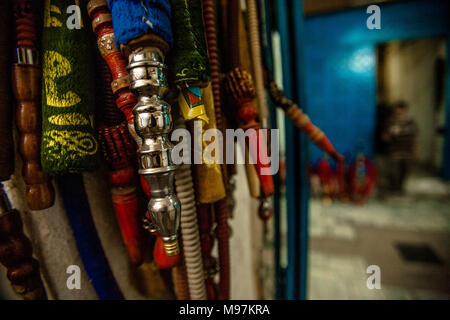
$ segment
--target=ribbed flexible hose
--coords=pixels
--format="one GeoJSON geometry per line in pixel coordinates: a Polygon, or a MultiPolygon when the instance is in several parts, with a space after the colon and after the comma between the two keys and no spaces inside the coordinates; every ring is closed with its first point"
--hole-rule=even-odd
{"type": "Polygon", "coordinates": [[[189,164],[182,164],[177,170],[175,174],[175,186],[177,194],[181,204],[181,230],[185,263],[190,295],[191,299],[200,300],[206,299],[206,295],[203,268],[200,240],[195,202],[195,195],[193,185],[191,170],[189,164]]]}
{"type": "Polygon", "coordinates": [[[262,62],[261,53],[261,48],[259,32],[258,19],[258,13],[257,9],[256,0],[247,0],[247,11],[249,31],[250,41],[250,45],[252,57],[254,76],[255,86],[256,92],[259,108],[259,113],[261,125],[264,129],[268,127],[268,113],[269,115],[264,85],[262,62]]]}

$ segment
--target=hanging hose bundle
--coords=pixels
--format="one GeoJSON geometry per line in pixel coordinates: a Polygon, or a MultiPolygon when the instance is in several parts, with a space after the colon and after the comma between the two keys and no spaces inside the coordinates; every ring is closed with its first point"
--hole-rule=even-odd
{"type": "MultiPolygon", "coordinates": [[[[174,47],[171,54],[171,71],[174,83],[182,90],[179,96],[179,105],[185,120],[200,119],[202,127],[202,135],[198,135],[199,141],[193,143],[203,144],[203,132],[216,126],[215,119],[211,119],[206,109],[206,103],[204,95],[205,90],[210,91],[209,83],[210,79],[208,57],[206,48],[205,35],[203,24],[201,0],[186,1],[182,0],[171,0],[173,16],[172,21],[172,27],[174,34],[174,47]],[[195,114],[193,110],[199,110],[195,114]]],[[[197,192],[197,200],[201,203],[213,203],[225,197],[225,189],[219,163],[205,164],[202,158],[202,164],[195,166],[194,173],[197,192]]],[[[214,105],[210,105],[214,109],[214,105]]]]}
{"type": "Polygon", "coordinates": [[[3,189],[3,184],[0,182],[0,263],[4,265],[7,269],[7,276],[12,285],[15,292],[26,300],[42,300],[47,299],[46,293],[40,275],[39,264],[37,260],[32,257],[32,249],[30,241],[23,232],[23,226],[20,214],[17,210],[12,208],[6,193],[3,189]]]}
{"type": "Polygon", "coordinates": [[[42,171],[40,155],[41,133],[41,103],[40,99],[41,83],[41,71],[40,62],[38,59],[36,25],[35,21],[36,17],[31,0],[14,0],[13,5],[15,21],[16,52],[15,63],[12,69],[12,85],[15,98],[17,102],[16,117],[17,126],[19,133],[19,150],[23,160],[22,174],[26,185],[26,197],[29,208],[33,210],[41,210],[52,206],[54,202],[54,190],[48,175],[42,171]]]}
{"type": "Polygon", "coordinates": [[[71,225],[79,252],[85,269],[89,279],[99,298],[103,300],[121,300],[123,297],[113,275],[99,239],[90,210],[81,175],[77,174],[71,174],[61,177],[57,177],[56,181],[60,192],[70,225],[71,225]]]}
{"type": "MultiPolygon", "coordinates": [[[[40,274],[39,262],[32,257],[32,251],[31,242],[24,233],[22,220],[19,212],[12,207],[2,183],[0,183],[0,263],[7,268],[7,276],[15,292],[25,300],[42,300],[47,298],[40,274]]],[[[12,128],[12,103],[10,95],[10,88],[5,76],[0,81],[0,142],[2,149],[0,156],[0,181],[9,180],[14,170],[14,150],[12,128]]],[[[9,55],[10,35],[10,26],[12,11],[9,1],[2,1],[0,5],[0,29],[4,31],[0,35],[0,72],[4,75],[9,74],[10,59],[9,55]]],[[[25,4],[16,2],[14,7],[17,18],[21,8],[18,4],[25,4]]],[[[16,30],[23,28],[24,24],[16,22],[16,30]]],[[[30,39],[30,46],[34,45],[30,37],[18,36],[22,39],[30,39]]],[[[22,16],[22,20],[30,21],[32,14],[28,16],[28,20],[22,16]]],[[[33,35],[34,28],[30,28],[29,35],[33,35]]],[[[19,41],[22,43],[27,41],[19,41]]],[[[35,204],[34,200],[31,204],[35,204]]]]}
{"type": "Polygon", "coordinates": [[[103,124],[98,127],[99,141],[103,156],[108,165],[112,199],[124,242],[127,248],[131,262],[136,265],[140,264],[143,258],[142,247],[142,240],[140,224],[138,199],[135,182],[135,174],[134,165],[136,154],[136,149],[135,144],[128,131],[124,115],[116,108],[113,95],[111,89],[111,75],[107,65],[103,59],[99,58],[97,62],[97,72],[99,80],[99,86],[102,92],[102,99],[98,99],[97,108],[102,115],[103,124]]]}
{"type": "MultiPolygon", "coordinates": [[[[258,115],[257,110],[253,103],[253,101],[256,96],[256,92],[251,74],[241,66],[239,44],[239,22],[238,18],[240,13],[239,1],[235,0],[231,0],[228,9],[228,24],[229,28],[228,45],[231,55],[229,66],[231,69],[226,76],[226,87],[234,103],[238,109],[237,111],[240,127],[245,130],[250,129],[255,130],[253,137],[256,143],[251,144],[247,142],[246,146],[255,165],[254,166],[261,188],[261,208],[265,207],[268,198],[273,194],[274,190],[273,180],[271,175],[263,174],[263,171],[269,170],[269,162],[265,155],[267,155],[267,141],[258,129],[262,128],[257,120],[258,115]]],[[[271,215],[271,210],[260,210],[260,215],[263,220],[267,220],[271,215]]],[[[254,184],[251,179],[251,174],[248,174],[249,185],[251,188],[254,184]]],[[[258,193],[252,190],[252,195],[258,193]]]]}
{"type": "Polygon", "coordinates": [[[151,188],[152,198],[149,203],[148,208],[151,219],[151,223],[162,238],[167,256],[174,256],[179,254],[178,234],[177,233],[180,222],[180,204],[173,190],[173,178],[176,167],[171,157],[172,145],[167,136],[172,127],[171,112],[170,105],[162,100],[168,89],[166,69],[163,59],[173,42],[170,24],[170,6],[168,0],[145,0],[139,1],[112,0],[108,1],[111,12],[116,45],[129,60],[128,67],[130,88],[139,101],[133,109],[134,119],[134,128],[142,143],[138,143],[139,172],[145,179],[151,188]]]}
{"type": "Polygon", "coordinates": [[[80,28],[68,28],[65,23],[69,17],[65,9],[73,2],[69,0],[58,1],[57,6],[49,0],[45,0],[44,23],[42,44],[43,50],[43,73],[44,77],[43,96],[43,135],[41,157],[44,169],[58,176],[57,183],[84,267],[90,280],[100,299],[124,299],[116,283],[105,255],[92,218],[87,197],[84,188],[81,171],[95,169],[98,164],[98,145],[95,135],[93,120],[94,112],[93,78],[89,76],[89,70],[92,70],[92,62],[89,55],[90,49],[87,32],[84,26],[84,19],[80,16],[75,16],[80,28]]]}
{"type": "MultiPolygon", "coordinates": [[[[216,127],[224,134],[225,125],[223,120],[221,106],[220,71],[220,66],[219,51],[217,41],[216,16],[216,4],[215,0],[203,0],[202,3],[208,54],[211,72],[212,102],[214,107],[216,127]]],[[[227,169],[226,165],[221,165],[223,178],[227,191],[227,197],[218,201],[214,204],[215,216],[217,225],[215,230],[218,241],[219,261],[219,299],[224,300],[228,300],[230,295],[230,259],[229,246],[228,203],[231,196],[229,193],[230,188],[227,169]]],[[[205,97],[206,102],[210,100],[205,97]]]]}

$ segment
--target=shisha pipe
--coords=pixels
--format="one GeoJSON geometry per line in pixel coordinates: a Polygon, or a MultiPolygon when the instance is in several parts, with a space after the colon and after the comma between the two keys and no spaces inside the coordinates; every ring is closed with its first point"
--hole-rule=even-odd
{"type": "Polygon", "coordinates": [[[138,138],[134,129],[134,118],[132,110],[137,101],[136,97],[132,94],[129,88],[129,84],[128,73],[126,69],[127,63],[125,58],[118,51],[116,46],[111,14],[107,5],[107,0],[90,0],[87,5],[87,10],[89,15],[92,20],[92,29],[97,35],[97,43],[100,53],[106,62],[112,75],[112,80],[111,87],[114,94],[117,97],[116,102],[117,107],[122,111],[126,118],[130,133],[134,139],[138,138]]]}
{"type": "Polygon", "coordinates": [[[97,61],[98,85],[102,94],[96,95],[101,97],[97,102],[97,109],[103,123],[98,128],[98,137],[103,156],[107,163],[108,167],[108,174],[111,186],[111,194],[114,207],[121,231],[122,236],[128,251],[131,262],[137,266],[143,261],[141,227],[140,226],[138,198],[136,189],[134,164],[136,156],[136,149],[134,141],[129,134],[123,114],[116,108],[113,94],[111,90],[111,75],[105,61],[99,58],[97,61]]]}
{"type": "MultiPolygon", "coordinates": [[[[185,272],[188,280],[189,294],[190,298],[194,300],[202,300],[206,299],[205,285],[201,249],[198,222],[195,198],[194,185],[192,177],[192,172],[189,164],[182,164],[177,170],[175,174],[175,184],[177,195],[180,200],[181,206],[181,227],[184,261],[184,265],[176,268],[185,268],[185,272]]],[[[174,125],[178,128],[185,128],[184,119],[178,118],[174,125]]],[[[173,271],[177,275],[176,279],[180,279],[182,275],[179,271],[173,271]]],[[[179,285],[180,289],[183,286],[179,285]]]]}
{"type": "Polygon", "coordinates": [[[247,7],[248,29],[249,31],[250,45],[255,81],[256,94],[259,108],[259,116],[262,128],[267,128],[269,124],[269,113],[264,85],[261,50],[258,13],[256,0],[246,0],[247,7]]]}
{"type": "Polygon", "coordinates": [[[276,105],[282,108],[286,115],[290,118],[294,125],[302,130],[307,134],[308,138],[327,154],[337,161],[343,161],[344,157],[338,153],[330,141],[322,131],[312,123],[307,115],[301,110],[297,104],[285,96],[282,90],[277,85],[270,73],[266,72],[267,83],[266,85],[269,91],[270,96],[276,105]]]}
{"type": "MultiPolygon", "coordinates": [[[[137,102],[136,97],[131,93],[128,73],[126,69],[127,64],[125,59],[117,50],[112,21],[111,13],[108,8],[106,0],[92,0],[87,4],[88,13],[93,21],[92,26],[94,31],[98,37],[98,45],[100,52],[107,63],[112,75],[112,81],[111,86],[114,94],[118,97],[116,101],[116,105],[124,114],[127,120],[129,132],[133,137],[138,145],[142,143],[141,139],[136,133],[134,127],[134,121],[133,108],[137,102]]],[[[145,191],[147,182],[142,182],[144,191],[145,191]]]]}
{"type": "Polygon", "coordinates": [[[7,276],[15,292],[26,300],[47,300],[45,289],[40,274],[38,261],[32,257],[32,249],[30,241],[23,232],[23,224],[18,210],[12,208],[2,184],[0,182],[0,263],[4,265],[7,269],[7,276]]]}
{"type": "MultiPolygon", "coordinates": [[[[220,63],[218,46],[217,41],[216,16],[215,12],[216,8],[215,0],[203,0],[202,5],[206,39],[211,75],[211,82],[213,102],[215,113],[216,126],[223,134],[224,128],[221,106],[220,73],[220,63]]],[[[217,224],[215,231],[218,240],[219,262],[219,299],[224,300],[228,300],[230,295],[230,263],[229,240],[228,211],[229,207],[227,206],[230,196],[228,193],[226,198],[220,200],[214,204],[215,213],[215,217],[217,224]]],[[[229,191],[228,174],[226,165],[221,165],[222,169],[223,179],[227,190],[229,191]]]]}
{"type": "Polygon", "coordinates": [[[13,4],[15,23],[16,47],[16,52],[15,63],[12,69],[12,85],[15,98],[17,102],[16,117],[17,127],[20,134],[19,141],[19,150],[23,160],[23,166],[22,173],[26,186],[26,198],[28,206],[32,210],[42,210],[51,207],[54,202],[55,194],[49,175],[42,171],[40,155],[41,129],[41,76],[42,72],[36,46],[37,37],[36,32],[35,14],[31,0],[14,0],[13,4]]]}
{"type": "MultiPolygon", "coordinates": [[[[20,214],[17,210],[13,209],[1,182],[0,184],[0,263],[7,268],[7,276],[15,292],[25,299],[34,300],[47,298],[40,274],[38,261],[32,257],[32,249],[30,241],[23,232],[23,226],[20,214]]],[[[2,147],[2,151],[0,155],[0,181],[9,180],[14,170],[14,149],[12,123],[12,117],[13,107],[11,103],[10,87],[7,76],[0,80],[0,144],[2,147]]],[[[11,1],[1,1],[0,6],[0,47],[0,74],[8,74],[10,64],[9,45],[10,24],[12,16],[11,1]]]]}
{"type": "Polygon", "coordinates": [[[122,53],[129,58],[128,68],[129,74],[130,88],[139,100],[133,109],[135,130],[142,141],[138,151],[139,172],[150,185],[152,198],[149,203],[148,207],[152,222],[164,242],[165,251],[168,256],[173,256],[179,254],[178,236],[177,232],[180,224],[180,204],[173,190],[173,180],[176,167],[171,158],[172,145],[167,136],[172,126],[170,107],[162,98],[168,91],[166,76],[166,67],[164,63],[164,56],[169,49],[172,38],[170,24],[170,7],[167,1],[142,1],[110,0],[109,5],[111,10],[117,44],[121,46],[122,53]]]}
{"type": "Polygon", "coordinates": [[[268,152],[264,152],[267,145],[267,141],[260,141],[261,138],[265,138],[259,133],[260,125],[257,121],[257,111],[252,102],[256,94],[251,74],[243,68],[235,68],[226,75],[226,85],[229,93],[230,93],[238,107],[238,116],[240,120],[240,125],[244,130],[251,129],[255,129],[255,138],[256,144],[248,144],[249,152],[256,163],[255,165],[260,182],[263,194],[266,199],[273,194],[274,190],[273,180],[271,175],[263,175],[261,170],[269,170],[270,165],[268,163],[267,159],[262,159],[261,154],[266,156],[268,152]],[[263,149],[258,155],[258,147],[263,149]]]}
{"type": "Polygon", "coordinates": [[[202,251],[202,257],[204,268],[205,285],[207,298],[209,300],[216,300],[218,296],[218,289],[214,279],[217,273],[217,268],[216,259],[212,255],[212,249],[214,245],[214,238],[211,233],[212,224],[213,224],[212,218],[211,205],[209,204],[198,204],[197,209],[199,224],[199,229],[200,237],[202,245],[201,249],[202,251]]]}
{"type": "Polygon", "coordinates": [[[256,141],[256,145],[247,143],[247,147],[252,158],[256,162],[254,166],[259,179],[262,191],[259,214],[260,218],[264,221],[268,220],[272,214],[272,210],[270,209],[269,200],[274,191],[274,187],[272,175],[262,175],[262,169],[269,170],[270,165],[268,159],[263,159],[261,156],[267,155],[266,149],[267,147],[267,141],[263,141],[264,137],[259,134],[260,124],[257,120],[257,109],[253,104],[253,100],[256,96],[256,92],[252,76],[248,71],[241,67],[239,48],[239,24],[236,20],[240,13],[239,0],[231,0],[229,6],[228,14],[229,36],[229,41],[228,45],[231,51],[231,60],[229,64],[232,69],[226,75],[226,87],[234,102],[238,109],[239,126],[243,129],[255,129],[254,141],[256,141]],[[263,149],[258,153],[258,147],[263,149]]]}

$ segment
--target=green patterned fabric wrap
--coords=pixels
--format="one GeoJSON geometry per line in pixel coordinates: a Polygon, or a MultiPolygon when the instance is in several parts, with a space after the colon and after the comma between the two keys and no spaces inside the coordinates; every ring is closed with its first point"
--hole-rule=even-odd
{"type": "Polygon", "coordinates": [[[206,86],[210,79],[209,61],[207,53],[203,21],[201,0],[171,0],[172,16],[172,28],[174,39],[174,45],[169,58],[169,64],[171,68],[171,74],[176,85],[181,87],[190,86],[206,86]]]}
{"type": "Polygon", "coordinates": [[[91,28],[85,16],[85,12],[80,5],[80,1],[66,0],[45,0],[43,36],[42,37],[42,62],[43,74],[42,97],[42,133],[41,160],[44,171],[53,175],[62,175],[72,173],[79,173],[86,170],[92,170],[98,167],[98,143],[96,139],[94,127],[94,85],[92,43],[87,27],[91,28]],[[79,10],[74,5],[78,5],[79,10]]]}

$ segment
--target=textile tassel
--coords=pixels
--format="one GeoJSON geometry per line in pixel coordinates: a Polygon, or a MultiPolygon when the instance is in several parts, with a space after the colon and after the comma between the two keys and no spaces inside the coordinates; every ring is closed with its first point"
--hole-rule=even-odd
{"type": "Polygon", "coordinates": [[[30,241],[23,232],[23,225],[20,214],[17,210],[12,208],[2,184],[0,182],[0,263],[4,265],[7,269],[7,278],[11,283],[15,292],[26,300],[47,300],[45,289],[40,274],[40,270],[38,261],[32,257],[32,249],[30,241]]]}
{"type": "Polygon", "coordinates": [[[23,161],[22,173],[26,186],[26,198],[28,206],[32,210],[41,210],[52,206],[54,202],[54,190],[48,175],[44,173],[42,169],[40,155],[41,133],[41,70],[40,63],[38,59],[36,25],[35,21],[36,17],[32,5],[32,1],[22,0],[15,0],[13,4],[15,22],[16,52],[15,63],[12,69],[12,87],[17,104],[16,111],[16,121],[19,134],[19,151],[23,161]]]}
{"type": "Polygon", "coordinates": [[[172,43],[172,31],[170,25],[170,6],[168,0],[144,0],[140,1],[110,0],[108,4],[111,10],[113,25],[116,36],[116,44],[128,59],[128,67],[131,92],[138,97],[138,104],[133,108],[134,120],[134,128],[140,139],[138,152],[139,172],[145,179],[149,185],[152,198],[149,203],[148,208],[152,224],[161,236],[164,243],[164,248],[168,256],[179,255],[178,232],[180,221],[180,204],[174,192],[173,181],[176,166],[173,161],[171,155],[173,147],[167,136],[172,128],[171,106],[163,100],[168,90],[165,57],[172,43]]]}
{"type": "Polygon", "coordinates": [[[67,8],[75,3],[70,0],[45,0],[44,23],[42,44],[43,50],[43,84],[42,97],[43,95],[41,160],[45,172],[55,175],[61,175],[71,173],[79,173],[86,170],[92,170],[98,167],[98,143],[95,137],[94,124],[94,83],[91,74],[93,63],[91,56],[88,35],[85,25],[85,21],[81,15],[73,16],[67,13],[67,8]],[[69,28],[69,23],[72,19],[80,28],[69,28]]]}
{"type": "MultiPolygon", "coordinates": [[[[12,101],[10,91],[9,79],[7,76],[3,76],[0,80],[0,144],[2,147],[2,151],[0,154],[0,181],[8,180],[14,169],[14,146],[12,130],[12,101]]],[[[8,75],[10,71],[10,58],[11,30],[10,26],[12,13],[11,8],[10,1],[2,1],[0,4],[0,30],[3,30],[0,34],[0,74],[4,75],[8,75]]]]}
{"type": "Polygon", "coordinates": [[[116,108],[112,91],[110,85],[112,81],[110,71],[104,60],[99,57],[97,63],[98,83],[101,94],[97,96],[103,97],[97,101],[97,109],[102,116],[103,124],[98,127],[98,137],[103,156],[108,165],[108,173],[111,186],[111,193],[114,207],[121,231],[122,237],[127,248],[131,262],[136,265],[140,264],[143,258],[142,249],[142,240],[139,213],[138,197],[136,190],[135,172],[134,165],[136,158],[136,149],[135,144],[128,131],[124,115],[116,108]]]}
{"type": "Polygon", "coordinates": [[[70,225],[71,225],[78,249],[85,269],[89,279],[97,294],[99,299],[104,300],[122,300],[123,296],[117,284],[102,247],[91,213],[86,193],[85,193],[82,176],[78,174],[71,174],[61,177],[57,177],[56,180],[60,192],[70,225]]]}

